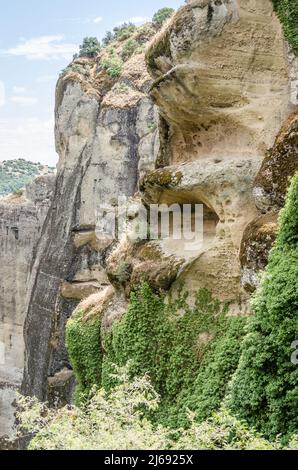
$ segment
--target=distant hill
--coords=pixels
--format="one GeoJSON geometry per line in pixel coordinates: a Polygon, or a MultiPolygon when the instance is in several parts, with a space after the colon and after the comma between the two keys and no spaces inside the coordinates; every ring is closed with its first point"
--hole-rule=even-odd
{"type": "Polygon", "coordinates": [[[34,163],[21,158],[16,160],[9,160],[0,162],[0,196],[2,196],[18,191],[23,188],[26,184],[30,183],[36,176],[50,174],[54,173],[55,169],[56,168],[43,165],[39,163],[34,163]]]}

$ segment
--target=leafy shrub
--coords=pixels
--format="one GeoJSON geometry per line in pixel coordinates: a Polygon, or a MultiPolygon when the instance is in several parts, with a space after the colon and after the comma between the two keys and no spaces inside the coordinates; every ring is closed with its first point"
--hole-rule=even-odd
{"type": "Polygon", "coordinates": [[[166,7],[159,10],[154,14],[152,22],[156,25],[158,26],[162,26],[166,20],[167,20],[173,15],[175,11],[173,8],[168,8],[166,7]]]}
{"type": "MultiPolygon", "coordinates": [[[[122,94],[126,94],[129,92],[130,88],[126,83],[122,82],[121,83],[117,82],[113,89],[116,93],[122,94]]],[[[123,277],[125,278],[122,277],[122,279],[119,279],[120,283],[122,282],[126,282],[128,280],[128,276],[123,277]]],[[[120,278],[119,277],[119,268],[116,272],[116,277],[120,278]]],[[[121,262],[119,266],[123,266],[123,262],[122,264],[121,262]]],[[[126,269],[125,270],[126,272],[126,269]]]]}
{"type": "Polygon", "coordinates": [[[96,37],[88,37],[84,38],[83,43],[80,47],[79,52],[79,57],[93,57],[97,56],[100,51],[101,47],[100,43],[96,37]]]}
{"type": "Polygon", "coordinates": [[[153,132],[158,128],[158,124],[156,122],[152,121],[148,123],[148,129],[151,131],[149,132],[153,132]]]}
{"type": "Polygon", "coordinates": [[[291,362],[291,343],[298,338],[298,237],[298,172],[293,178],[285,207],[281,214],[279,224],[279,231],[276,244],[270,255],[269,262],[262,284],[255,297],[253,304],[255,315],[250,322],[248,334],[243,343],[241,360],[233,381],[228,403],[233,413],[244,419],[267,437],[272,438],[279,434],[286,436],[296,432],[298,428],[298,416],[297,412],[298,394],[298,367],[291,362]]]}
{"type": "Polygon", "coordinates": [[[245,422],[241,422],[229,414],[227,410],[223,409],[215,413],[207,420],[199,425],[194,421],[194,416],[190,416],[191,422],[191,426],[187,430],[183,431],[174,447],[179,450],[185,450],[189,449],[194,450],[277,450],[280,448],[279,442],[271,443],[263,438],[263,437],[253,430],[248,428],[245,422]]]}
{"type": "Polygon", "coordinates": [[[106,71],[111,78],[115,78],[121,75],[123,67],[123,62],[119,56],[115,54],[111,54],[110,57],[107,57],[102,60],[101,64],[102,68],[106,71]]]}
{"type": "Polygon", "coordinates": [[[135,40],[133,39],[129,39],[125,44],[121,52],[121,57],[124,62],[128,60],[136,51],[139,47],[139,43],[135,40]]]}
{"type": "Polygon", "coordinates": [[[286,38],[292,46],[294,51],[297,56],[298,54],[298,4],[298,0],[272,0],[275,10],[283,26],[284,33],[286,38]]]}
{"type": "Polygon", "coordinates": [[[66,75],[66,74],[74,72],[74,73],[85,74],[85,69],[81,66],[77,64],[72,64],[70,65],[61,71],[60,76],[66,75]]]}
{"type": "Polygon", "coordinates": [[[121,41],[123,41],[130,38],[132,34],[137,30],[136,25],[130,22],[128,23],[123,23],[122,25],[118,26],[113,29],[114,37],[114,39],[121,41]]]}
{"type": "Polygon", "coordinates": [[[166,449],[169,444],[169,431],[161,427],[154,427],[144,416],[144,410],[155,410],[158,405],[158,397],[146,376],[129,381],[126,369],[120,369],[117,375],[118,386],[109,395],[103,390],[96,392],[83,409],[68,406],[59,410],[50,409],[44,404],[39,403],[36,399],[22,397],[19,401],[19,407],[23,410],[18,413],[19,427],[19,433],[33,433],[37,435],[30,441],[29,450],[125,450],[129,449],[140,450],[144,449],[153,450],[166,449]]]}
{"type": "MultiPolygon", "coordinates": [[[[116,369],[115,379],[118,385],[109,393],[103,390],[97,391],[83,409],[68,406],[61,409],[50,409],[33,398],[20,397],[18,403],[18,436],[30,433],[34,435],[29,445],[29,450],[172,450],[275,450],[280,449],[279,441],[271,443],[233,417],[224,409],[214,414],[205,422],[198,424],[195,420],[193,414],[189,413],[189,425],[187,430],[180,429],[174,432],[163,426],[155,426],[145,417],[148,412],[157,411],[159,404],[159,398],[147,376],[130,380],[127,368],[116,369]]],[[[293,450],[298,449],[298,436],[293,436],[289,449],[293,450]]]]}

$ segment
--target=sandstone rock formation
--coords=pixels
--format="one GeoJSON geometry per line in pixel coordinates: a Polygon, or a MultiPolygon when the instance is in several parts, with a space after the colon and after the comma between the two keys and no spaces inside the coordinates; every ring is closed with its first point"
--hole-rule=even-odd
{"type": "Polygon", "coordinates": [[[170,190],[156,181],[154,192],[152,181],[144,188],[146,198],[148,192],[155,202],[167,197],[170,191],[172,201],[202,202],[213,214],[213,220],[217,220],[213,243],[203,250],[180,277],[189,291],[208,286],[222,300],[246,299],[240,284],[241,270],[239,259],[239,250],[244,229],[257,215],[253,197],[254,182],[267,148],[271,146],[279,129],[297,102],[297,97],[289,92],[297,77],[292,75],[295,66],[287,55],[280,24],[273,13],[271,1],[192,1],[185,7],[180,9],[161,33],[154,38],[146,56],[148,67],[155,80],[150,93],[159,107],[162,116],[163,132],[167,137],[162,140],[163,161],[173,173],[178,172],[181,176],[179,183],[170,190]]]}
{"type": "Polygon", "coordinates": [[[298,168],[298,116],[296,110],[289,118],[282,127],[277,137],[273,147],[268,152],[263,162],[260,170],[255,181],[254,190],[254,195],[257,208],[262,212],[266,212],[274,210],[279,210],[284,204],[286,195],[289,185],[290,178],[294,175],[298,168]]]}
{"type": "MultiPolygon", "coordinates": [[[[65,325],[74,310],[81,309],[86,315],[101,314],[104,331],[109,330],[114,320],[125,313],[130,289],[145,278],[156,291],[163,290],[173,295],[182,288],[191,294],[201,288],[208,288],[216,298],[230,303],[229,313],[238,315],[249,312],[249,296],[242,285],[251,291],[257,283],[257,272],[266,262],[268,249],[274,237],[275,218],[271,215],[260,218],[255,202],[262,186],[262,196],[274,200],[270,205],[275,208],[276,195],[255,180],[269,148],[273,146],[277,134],[298,103],[294,90],[298,79],[297,62],[290,53],[270,0],[193,0],[181,8],[155,37],[152,27],[134,32],[144,44],[152,38],[145,57],[143,51],[137,51],[124,65],[119,77],[110,76],[102,64],[122,48],[122,43],[115,43],[101,51],[97,58],[77,58],[58,81],[56,99],[56,146],[60,157],[53,200],[43,228],[43,235],[37,248],[28,289],[30,297],[25,326],[26,355],[23,391],[40,399],[62,397],[62,401],[70,400],[72,389],[71,371],[64,339],[65,325]],[[186,204],[193,210],[197,204],[204,208],[203,243],[196,249],[185,249],[186,240],[157,237],[152,240],[139,240],[133,232],[137,230],[139,213],[150,204],[181,207],[186,204]],[[103,236],[102,218],[116,209],[119,196],[125,196],[129,202],[127,232],[117,240],[103,236]]],[[[291,121],[280,148],[288,157],[287,142],[295,139],[295,122],[291,121]]],[[[278,171],[271,177],[278,180],[278,171]]],[[[277,158],[281,168],[284,162],[277,158]]]]}
{"type": "Polygon", "coordinates": [[[265,215],[260,215],[249,224],[245,230],[243,236],[240,253],[240,260],[242,268],[242,275],[241,279],[242,285],[247,292],[253,292],[260,284],[260,276],[267,264],[270,251],[276,238],[278,213],[276,211],[265,215]]]}
{"type": "Polygon", "coordinates": [[[220,299],[232,302],[231,312],[247,311],[247,296],[241,286],[240,246],[245,228],[258,215],[253,196],[253,185],[267,148],[272,146],[277,133],[295,104],[291,87],[295,78],[280,25],[269,0],[253,1],[207,1],[199,0],[182,7],[164,28],[153,38],[146,55],[146,62],[154,83],[146,73],[143,54],[138,53],[127,61],[118,79],[111,79],[101,67],[102,60],[110,53],[105,48],[96,59],[77,59],[67,73],[59,80],[57,88],[56,123],[57,150],[60,156],[54,201],[45,230],[47,243],[40,247],[34,271],[31,299],[25,328],[27,356],[23,391],[45,398],[47,394],[47,379],[69,366],[64,343],[64,326],[78,300],[89,291],[93,296],[95,288],[106,290],[110,282],[115,286],[114,301],[121,316],[132,284],[144,278],[156,289],[176,290],[183,285],[190,292],[206,286],[220,299]],[[96,210],[100,205],[115,206],[117,197],[123,195],[130,197],[139,189],[140,194],[135,203],[151,203],[203,205],[205,209],[204,242],[199,251],[187,253],[182,244],[169,239],[138,243],[124,239],[115,244],[108,240],[98,240],[96,210]],[[157,110],[151,99],[158,105],[160,116],[158,132],[152,124],[158,123],[157,110]],[[32,335],[38,324],[39,335],[32,335]],[[150,99],[147,93],[151,85],[150,99]]]}
{"type": "Polygon", "coordinates": [[[0,336],[0,437],[8,433],[14,420],[12,403],[15,395],[15,390],[21,385],[24,363],[24,351],[23,328],[25,318],[27,293],[30,274],[39,239],[42,235],[42,227],[51,201],[51,197],[54,187],[55,176],[41,176],[34,180],[26,189],[23,194],[10,195],[0,199],[0,336]]]}
{"type": "Polygon", "coordinates": [[[244,234],[241,250],[242,280],[242,284],[246,290],[252,291],[259,286],[260,280],[260,275],[267,264],[269,251],[272,247],[276,237],[278,213],[283,206],[291,178],[298,169],[298,153],[297,146],[298,140],[297,123],[297,109],[286,121],[278,135],[272,148],[268,151],[255,180],[253,191],[256,206],[260,213],[265,215],[259,215],[247,228],[244,234]]]}
{"type": "Polygon", "coordinates": [[[100,210],[105,207],[109,210],[116,204],[119,196],[133,196],[137,189],[139,172],[153,168],[158,148],[157,130],[151,126],[157,121],[157,111],[146,93],[151,80],[145,69],[144,55],[139,53],[126,62],[121,75],[118,79],[111,78],[100,65],[108,51],[104,50],[97,59],[77,59],[74,64],[81,69],[69,69],[60,79],[57,86],[56,107],[56,145],[60,158],[57,173],[57,183],[53,201],[44,230],[44,242],[39,246],[31,282],[31,298],[25,327],[26,349],[25,377],[23,390],[44,399],[47,395],[48,377],[53,377],[69,366],[64,340],[65,324],[80,299],[90,294],[95,294],[110,285],[105,269],[107,257],[111,250],[111,241],[95,236],[100,210]],[[38,330],[39,335],[32,333],[38,330]]]}

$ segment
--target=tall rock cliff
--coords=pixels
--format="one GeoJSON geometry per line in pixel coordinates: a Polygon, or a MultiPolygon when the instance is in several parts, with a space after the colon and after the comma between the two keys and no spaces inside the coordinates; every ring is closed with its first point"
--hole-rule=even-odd
{"type": "Polygon", "coordinates": [[[11,195],[0,199],[0,336],[0,437],[10,432],[14,419],[14,410],[12,406],[16,389],[21,385],[24,363],[24,351],[23,328],[25,319],[26,303],[30,274],[37,247],[42,231],[42,227],[49,207],[54,186],[54,176],[41,176],[34,180],[26,189],[23,194],[11,195]]]}
{"type": "MultiPolygon", "coordinates": [[[[25,326],[26,358],[24,384],[25,393],[34,394],[40,398],[46,398],[48,390],[48,377],[52,377],[51,384],[55,390],[55,376],[59,393],[61,371],[69,367],[64,338],[65,324],[79,300],[98,292],[110,284],[105,270],[107,257],[113,247],[96,238],[97,210],[104,204],[114,206],[118,196],[133,196],[137,190],[139,174],[148,168],[152,168],[159,148],[156,127],[157,111],[147,94],[151,81],[146,70],[143,53],[137,53],[125,63],[120,77],[114,78],[100,65],[112,49],[112,45],[95,59],[77,59],[60,79],[57,86],[56,107],[56,145],[60,158],[58,167],[56,188],[34,267],[31,283],[31,298],[25,326]]],[[[136,36],[141,43],[147,41],[152,32],[143,28],[136,36]]]]}
{"type": "MultiPolygon", "coordinates": [[[[274,239],[274,211],[282,199],[268,189],[266,163],[270,157],[278,162],[276,136],[297,105],[298,64],[284,38],[281,25],[269,0],[193,0],[184,5],[157,34],[150,24],[134,31],[132,37],[112,42],[95,57],[75,59],[58,81],[56,96],[56,146],[60,157],[54,194],[34,258],[28,290],[29,300],[24,331],[26,351],[23,392],[41,399],[60,397],[62,401],[70,401],[73,383],[71,367],[65,345],[65,324],[81,300],[79,308],[101,316],[103,331],[109,331],[113,322],[125,313],[131,288],[146,279],[155,291],[163,290],[174,298],[182,290],[189,292],[191,301],[199,289],[206,288],[218,299],[229,303],[229,314],[241,315],[249,313],[249,294],[257,284],[258,273],[267,263],[267,255],[260,259],[264,240],[267,251],[274,239]],[[102,236],[101,218],[103,206],[108,211],[116,206],[119,195],[129,199],[128,217],[131,231],[135,230],[141,208],[151,204],[204,206],[203,244],[198,248],[185,251],[185,240],[163,239],[136,241],[132,233],[112,242],[102,236]],[[141,46],[119,67],[119,58],[131,38],[141,46]],[[270,198],[269,216],[264,210],[270,198]]],[[[197,343],[212,340],[210,332],[206,331],[197,338],[197,343]]],[[[290,141],[292,133],[283,132],[283,136],[290,141]]],[[[275,172],[271,178],[279,180],[275,172]]]]}

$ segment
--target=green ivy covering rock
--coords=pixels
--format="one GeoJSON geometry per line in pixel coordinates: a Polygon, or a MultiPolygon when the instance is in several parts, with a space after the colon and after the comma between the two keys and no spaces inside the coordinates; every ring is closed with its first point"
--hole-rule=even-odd
{"type": "Polygon", "coordinates": [[[102,386],[107,390],[112,390],[116,383],[111,374],[115,365],[123,366],[130,362],[130,373],[132,378],[138,376],[149,374],[152,384],[161,398],[161,405],[156,413],[151,416],[153,420],[174,428],[188,425],[188,410],[192,410],[199,420],[204,420],[219,407],[225,395],[228,383],[238,364],[240,353],[240,346],[244,331],[245,318],[227,317],[227,308],[212,297],[207,290],[199,290],[193,307],[189,307],[186,296],[181,296],[174,302],[166,303],[164,298],[153,293],[148,284],[144,283],[132,294],[128,311],[121,320],[114,324],[111,334],[103,339],[105,353],[102,355],[99,320],[92,324],[83,321],[83,315],[78,315],[69,322],[68,327],[67,342],[72,363],[78,380],[77,402],[83,401],[93,385],[102,386]]]}
{"type": "Polygon", "coordinates": [[[75,395],[75,403],[79,405],[84,403],[88,400],[91,391],[93,387],[101,384],[102,358],[102,354],[100,341],[101,327],[101,320],[99,316],[95,316],[90,318],[84,318],[84,311],[77,311],[68,322],[66,332],[66,343],[70,358],[71,363],[75,373],[77,381],[77,385],[75,395]]]}
{"type": "Polygon", "coordinates": [[[261,287],[258,291],[253,303],[255,315],[250,322],[248,334],[243,343],[240,363],[232,384],[229,405],[233,413],[244,419],[267,437],[273,438],[279,434],[286,436],[298,431],[298,367],[291,362],[292,344],[298,337],[298,183],[298,172],[293,178],[286,205],[281,214],[277,242],[270,255],[269,263],[261,287]]]}

